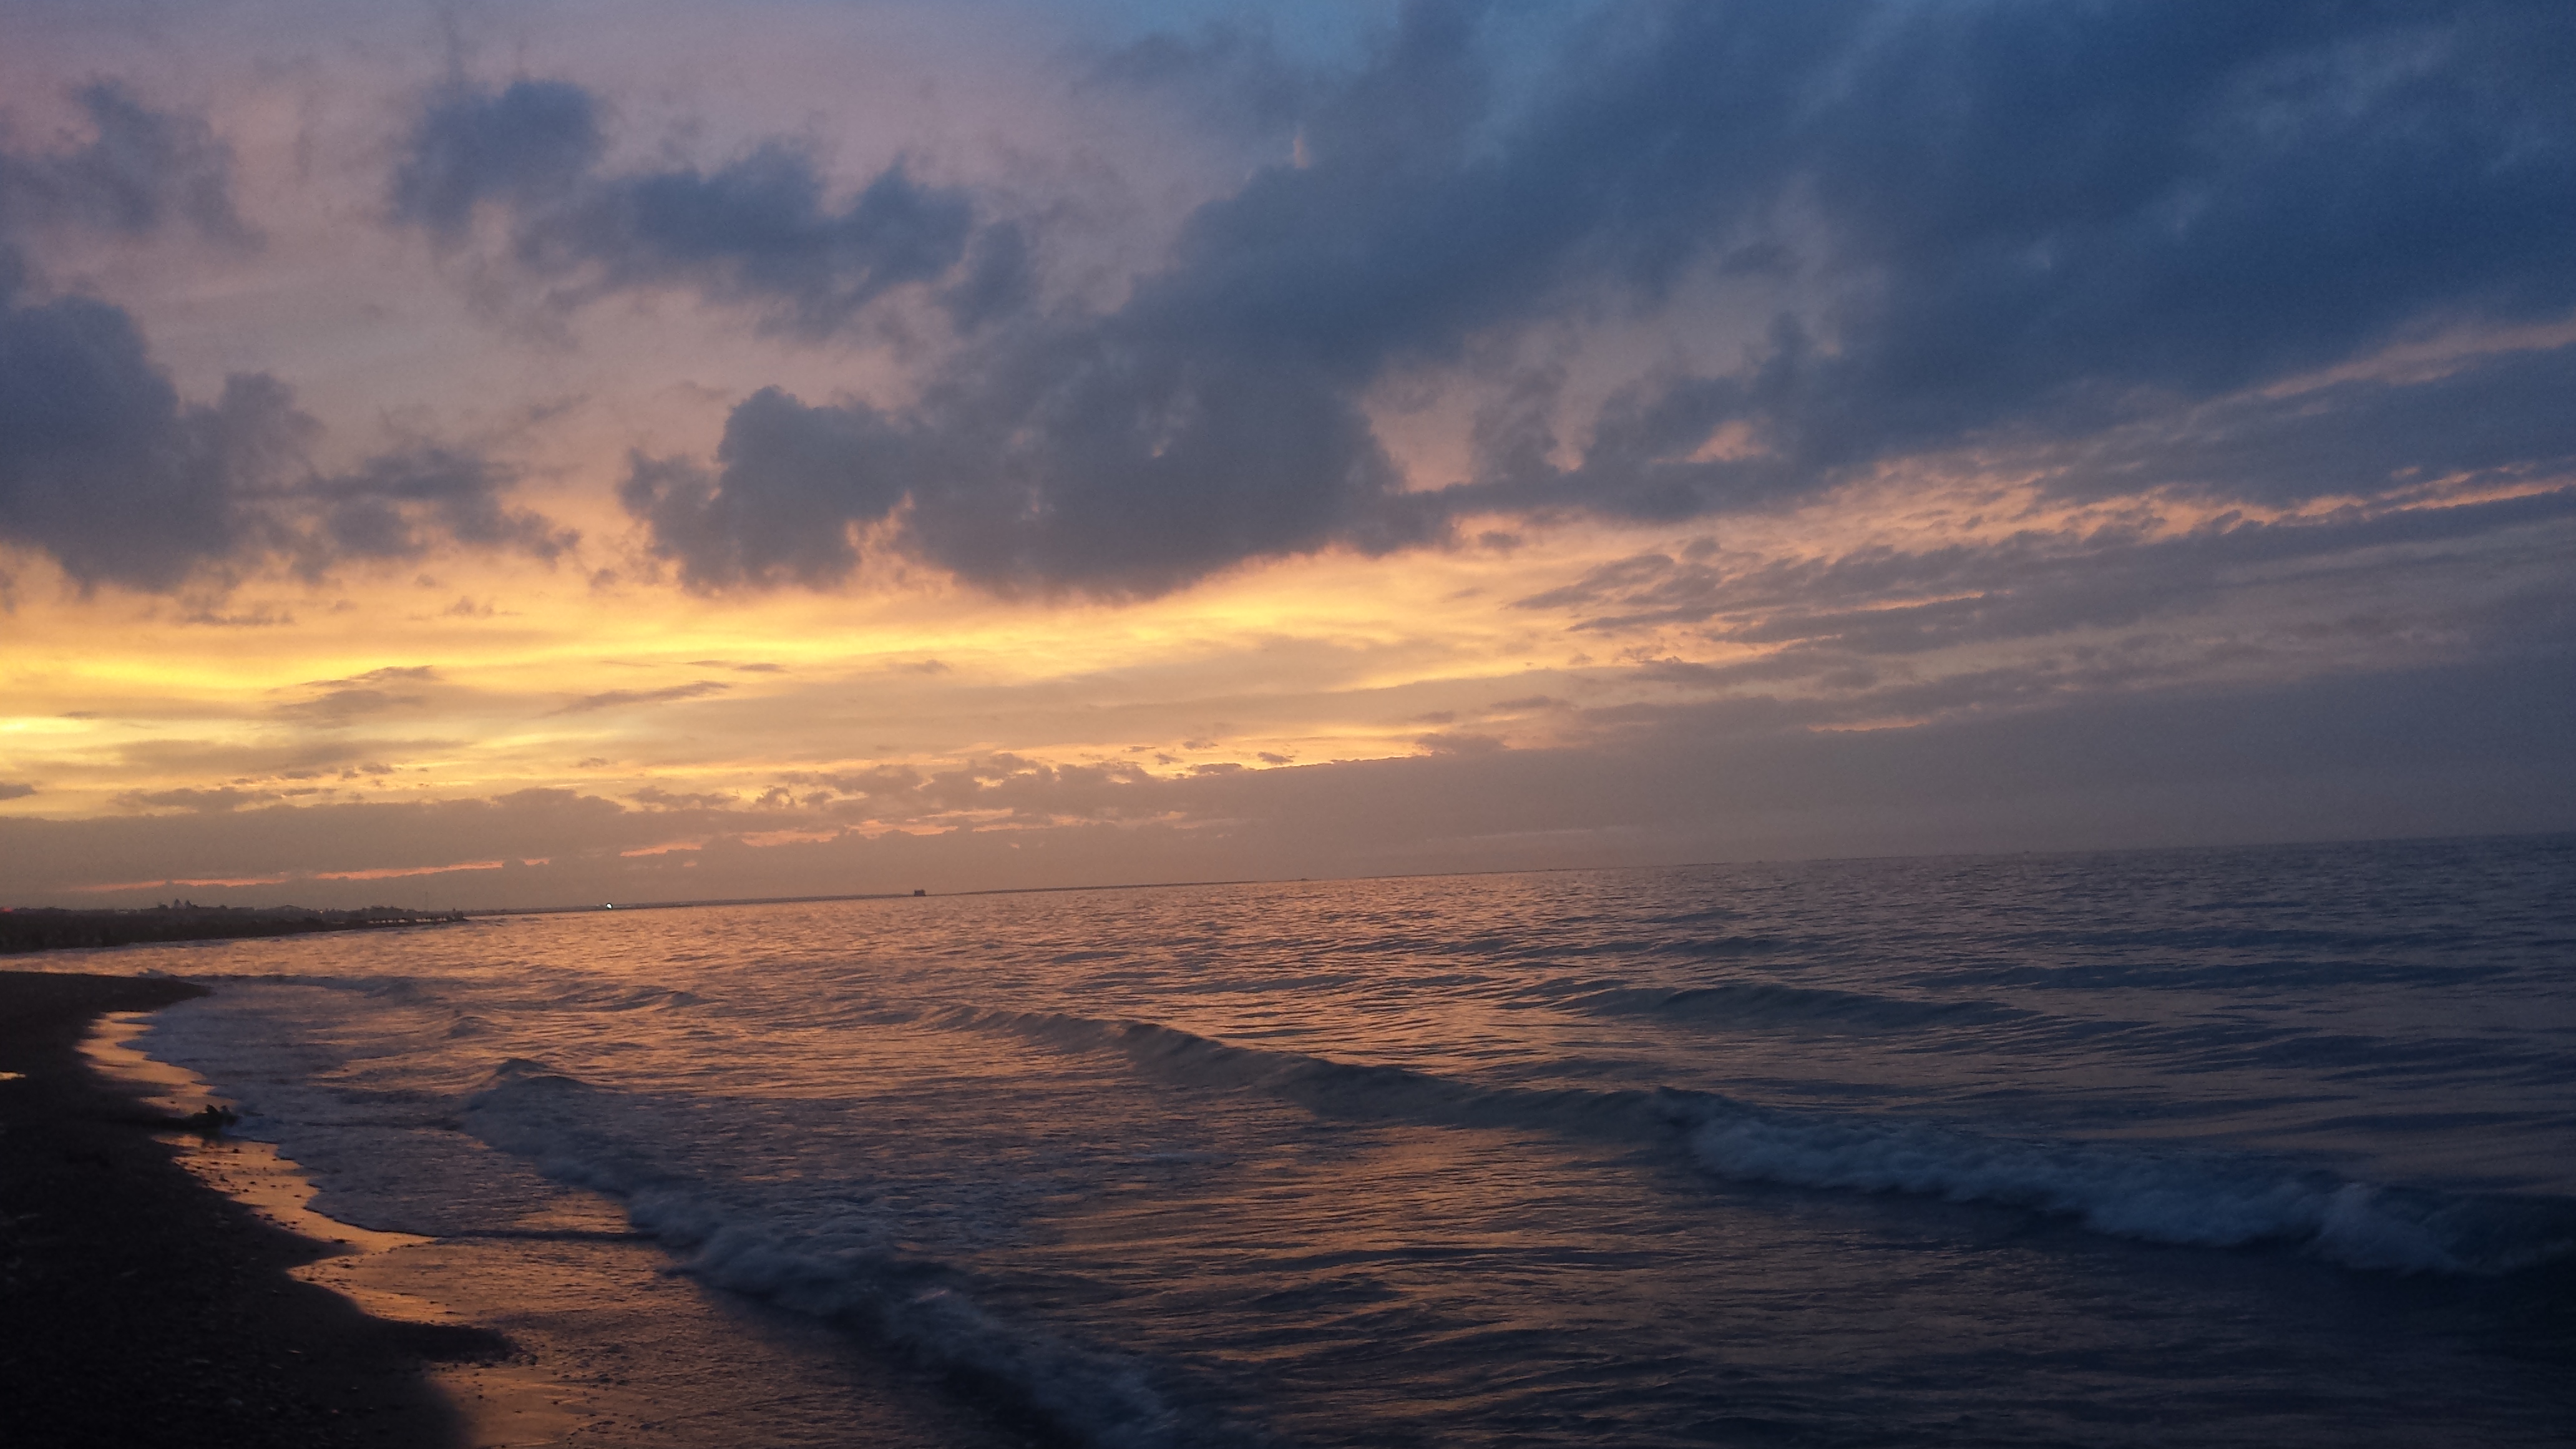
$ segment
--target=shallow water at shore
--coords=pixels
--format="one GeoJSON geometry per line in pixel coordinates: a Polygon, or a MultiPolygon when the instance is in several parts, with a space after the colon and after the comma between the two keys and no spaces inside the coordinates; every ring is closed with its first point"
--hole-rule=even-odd
{"type": "Polygon", "coordinates": [[[2555,839],[1774,865],[1088,892],[513,918],[411,934],[140,949],[81,962],[189,974],[221,989],[155,1017],[145,1048],[204,1076],[312,1177],[333,1217],[439,1240],[416,1265],[484,1313],[555,1319],[559,1357],[629,1393],[615,1412],[669,1443],[717,1443],[753,1404],[875,1396],[1010,1436],[1111,1444],[2035,1444],[2557,1442],[2567,1425],[2576,1178],[2576,840],[2555,839]],[[705,1371],[714,1340],[757,1345],[758,1370],[705,1371]]]}

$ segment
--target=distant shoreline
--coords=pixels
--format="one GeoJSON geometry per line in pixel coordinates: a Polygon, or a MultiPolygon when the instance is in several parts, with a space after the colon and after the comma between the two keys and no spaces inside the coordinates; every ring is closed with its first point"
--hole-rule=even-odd
{"type": "Polygon", "coordinates": [[[447,923],[464,919],[463,912],[432,912],[386,907],[351,910],[313,910],[297,907],[245,908],[181,904],[137,909],[0,908],[0,956],[60,950],[214,939],[262,938],[330,931],[377,929],[447,923]]]}

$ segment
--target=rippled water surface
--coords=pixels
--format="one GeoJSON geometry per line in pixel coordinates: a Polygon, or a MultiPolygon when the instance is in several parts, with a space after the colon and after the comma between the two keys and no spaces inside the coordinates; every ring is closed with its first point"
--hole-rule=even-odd
{"type": "Polygon", "coordinates": [[[370,1226],[458,1237],[540,1231],[570,1199],[603,1193],[694,1282],[833,1325],[798,1353],[886,1356],[918,1365],[1014,1435],[1095,1444],[2368,1444],[2565,1442],[2576,1404],[2576,838],[1853,862],[1074,892],[500,918],[432,931],[120,952],[128,966],[237,979],[160,1017],[145,1046],[208,1077],[318,1179],[325,1211],[370,1226]]]}

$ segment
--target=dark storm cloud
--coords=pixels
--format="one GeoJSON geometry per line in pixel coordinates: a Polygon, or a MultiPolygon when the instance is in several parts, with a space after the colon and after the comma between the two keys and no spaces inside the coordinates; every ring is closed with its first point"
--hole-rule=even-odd
{"type": "MultiPolygon", "coordinates": [[[[2534,471],[2565,459],[2564,349],[2424,383],[2352,384],[2272,409],[2194,413],[2365,355],[2413,329],[2558,320],[2576,297],[2576,13],[2557,3],[2413,4],[1740,3],[1612,3],[1552,40],[1544,63],[1496,65],[1497,24],[1474,4],[1412,4],[1373,61],[1337,84],[1291,87],[1304,165],[1273,164],[1190,217],[1167,260],[1110,313],[1081,318],[1027,308],[969,340],[919,403],[898,413],[763,394],[733,420],[719,472],[663,461],[638,467],[627,502],[694,584],[830,584],[856,566],[840,526],[892,520],[911,550],[993,588],[1150,593],[1245,559],[1340,545],[1378,551],[1436,539],[1458,511],[1571,508],[1671,520],[1811,495],[1885,461],[1971,444],[2118,453],[2060,471],[2066,488],[2097,492],[2154,476],[2260,499],[2371,489],[2411,470],[2534,471]],[[1403,493],[1360,403],[1396,369],[1460,362],[1471,345],[1584,316],[1650,317],[1684,291],[1733,278],[1773,286],[1771,326],[1734,371],[1663,369],[1617,391],[1575,435],[1577,462],[1558,465],[1561,377],[1540,370],[1485,401],[1474,477],[1436,496],[1403,493]],[[2235,448],[2239,424],[2269,441],[2235,448]]],[[[1101,74],[1159,85],[1186,44],[1127,55],[1101,74]]]]}
{"type": "Polygon", "coordinates": [[[20,242],[54,229],[145,237],[180,224],[235,245],[251,240],[229,199],[229,153],[201,121],[147,109],[116,86],[98,85],[79,93],[96,135],[84,144],[25,154],[0,149],[0,540],[50,554],[74,583],[160,590],[282,553],[312,576],[345,559],[415,557],[435,538],[470,548],[517,548],[552,558],[573,536],[498,500],[509,479],[490,463],[465,453],[425,445],[376,458],[344,478],[314,478],[302,456],[316,429],[282,382],[264,373],[233,374],[214,404],[184,402],[128,312],[81,295],[41,298],[20,242]]]}
{"type": "MultiPolygon", "coordinates": [[[[463,240],[483,206],[507,214],[509,263],[550,283],[561,306],[636,287],[689,287],[717,301],[750,304],[780,327],[815,336],[830,335],[891,289],[947,278],[967,256],[975,218],[965,194],[916,181],[900,163],[885,169],[842,206],[828,204],[826,180],[808,149],[774,141],[709,172],[691,168],[613,172],[600,167],[603,148],[597,101],[577,85],[523,79],[498,92],[455,84],[430,97],[412,130],[392,182],[391,215],[452,245],[463,240]]],[[[1016,232],[984,237],[953,295],[960,315],[980,319],[1023,298],[1025,254],[1016,232]]]]}

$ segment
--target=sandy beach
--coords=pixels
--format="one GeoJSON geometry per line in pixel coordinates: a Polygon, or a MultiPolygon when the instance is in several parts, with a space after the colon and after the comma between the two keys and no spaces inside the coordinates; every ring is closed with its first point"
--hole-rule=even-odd
{"type": "Polygon", "coordinates": [[[73,1446],[447,1446],[462,1442],[458,1416],[423,1372],[429,1362],[496,1355],[507,1346],[481,1330],[391,1323],[367,1316],[341,1296],[289,1276],[290,1269],[324,1255],[325,1247],[272,1226],[182,1169],[163,1140],[173,1124],[102,1082],[78,1051],[89,1025],[103,1013],[152,1009],[202,993],[178,979],[0,972],[0,1202],[0,1288],[10,1308],[0,1319],[0,1394],[14,1443],[73,1446]]]}

